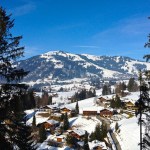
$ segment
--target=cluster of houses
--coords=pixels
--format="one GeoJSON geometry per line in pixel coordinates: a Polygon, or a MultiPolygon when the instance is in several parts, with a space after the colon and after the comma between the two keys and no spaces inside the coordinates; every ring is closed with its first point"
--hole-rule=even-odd
{"type": "MultiPolygon", "coordinates": [[[[41,115],[41,119],[43,117],[44,118],[45,116],[45,119],[42,119],[43,120],[36,123],[37,127],[41,125],[42,124],[44,124],[45,129],[52,134],[55,135],[53,141],[55,141],[56,146],[60,145],[60,143],[65,143],[65,141],[67,134],[68,134],[75,138],[78,142],[77,142],[79,147],[82,148],[83,144],[83,139],[86,131],[79,128],[71,128],[63,133],[60,127],[62,126],[61,118],[63,113],[64,115],[66,112],[69,118],[74,116],[75,114],[75,108],[71,107],[68,105],[59,107],[59,106],[55,104],[56,105],[47,105],[41,108],[36,110],[36,118],[37,120],[39,115],[41,115]]],[[[95,116],[99,115],[101,117],[111,118],[115,118],[117,113],[117,112],[110,108],[110,103],[111,99],[107,97],[103,97],[101,96],[97,98],[96,103],[97,105],[95,106],[80,108],[80,115],[87,116],[95,116]]],[[[89,142],[90,147],[92,147],[92,150],[106,150],[107,148],[105,142],[95,141],[91,141],[93,142],[89,142]]],[[[125,108],[128,110],[136,110],[136,107],[133,102],[129,101],[125,101],[125,108]]]]}

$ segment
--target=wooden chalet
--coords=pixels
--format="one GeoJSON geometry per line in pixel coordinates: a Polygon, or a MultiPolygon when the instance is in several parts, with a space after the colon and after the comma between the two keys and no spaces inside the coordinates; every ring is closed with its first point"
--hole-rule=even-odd
{"type": "Polygon", "coordinates": [[[99,97],[98,100],[98,102],[103,103],[107,101],[104,97],[99,97]]]}
{"type": "Polygon", "coordinates": [[[71,131],[70,130],[69,134],[78,140],[82,140],[83,139],[85,134],[85,130],[79,129],[75,129],[71,131]]]}
{"type": "Polygon", "coordinates": [[[125,105],[126,109],[133,110],[137,110],[138,109],[135,105],[135,104],[130,101],[126,102],[125,101],[125,105]]]}
{"type": "Polygon", "coordinates": [[[102,110],[103,107],[99,107],[91,106],[92,107],[87,107],[83,108],[83,115],[86,116],[95,116],[99,114],[100,110],[102,110]]]}
{"type": "Polygon", "coordinates": [[[99,140],[93,140],[95,141],[89,142],[89,146],[91,150],[107,150],[107,146],[106,146],[105,142],[97,141],[99,140]]]}
{"type": "Polygon", "coordinates": [[[97,115],[97,110],[83,110],[83,115],[86,116],[92,116],[97,115]]]}
{"type": "Polygon", "coordinates": [[[75,113],[75,109],[73,108],[64,106],[64,108],[63,106],[60,110],[60,113],[63,114],[67,113],[69,117],[73,115],[75,113]]]}
{"type": "Polygon", "coordinates": [[[59,122],[55,120],[51,119],[52,120],[48,120],[45,122],[44,123],[45,130],[46,129],[54,130],[58,125],[59,127],[59,122]]]}
{"type": "Polygon", "coordinates": [[[107,109],[104,109],[100,111],[100,116],[102,117],[106,117],[111,118],[113,115],[113,111],[111,111],[107,109]]]}
{"type": "Polygon", "coordinates": [[[57,136],[57,142],[65,142],[66,141],[66,137],[63,135],[59,135],[61,136],[57,136]]]}

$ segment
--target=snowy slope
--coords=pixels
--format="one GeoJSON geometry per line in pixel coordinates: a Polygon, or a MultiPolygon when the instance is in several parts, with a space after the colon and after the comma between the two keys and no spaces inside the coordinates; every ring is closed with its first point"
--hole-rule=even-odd
{"type": "Polygon", "coordinates": [[[36,84],[41,86],[44,85],[48,85],[53,82],[59,80],[70,80],[76,78],[90,78],[97,77],[102,79],[109,78],[113,78],[118,79],[122,78],[126,79],[132,77],[136,77],[138,74],[139,69],[150,69],[150,63],[138,61],[130,58],[129,57],[115,56],[109,57],[111,56],[97,56],[85,54],[74,54],[61,51],[51,51],[44,54],[20,61],[15,64],[14,65],[24,69],[31,72],[24,78],[24,82],[29,82],[33,85],[36,84]]]}

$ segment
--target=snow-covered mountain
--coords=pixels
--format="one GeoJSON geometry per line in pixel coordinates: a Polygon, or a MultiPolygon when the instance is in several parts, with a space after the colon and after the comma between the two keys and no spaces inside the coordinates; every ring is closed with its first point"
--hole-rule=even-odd
{"type": "Polygon", "coordinates": [[[30,72],[24,79],[25,82],[31,82],[31,81],[35,82],[50,81],[55,79],[60,80],[66,80],[76,78],[77,78],[94,77],[92,76],[103,78],[114,78],[118,79],[123,78],[128,78],[132,76],[137,76],[138,74],[139,69],[150,69],[150,63],[140,61],[132,59],[128,57],[116,56],[111,57],[109,56],[97,56],[85,54],[74,54],[61,51],[51,51],[41,55],[35,56],[31,58],[17,62],[17,64],[16,64],[19,68],[23,68],[28,71],[30,71],[30,72]]]}

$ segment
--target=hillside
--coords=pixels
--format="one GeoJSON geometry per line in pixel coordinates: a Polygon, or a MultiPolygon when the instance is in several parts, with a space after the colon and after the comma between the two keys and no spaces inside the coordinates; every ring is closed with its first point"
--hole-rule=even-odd
{"type": "Polygon", "coordinates": [[[44,84],[56,81],[66,80],[76,78],[89,78],[93,77],[97,78],[106,79],[112,78],[117,79],[127,79],[131,77],[137,77],[139,69],[150,69],[150,63],[140,61],[132,59],[132,58],[120,56],[97,56],[85,54],[74,54],[61,51],[50,51],[50,52],[36,56],[33,57],[28,59],[17,62],[15,65],[20,68],[24,68],[26,70],[31,72],[25,77],[23,81],[26,82],[33,82],[33,84],[44,84]]]}

